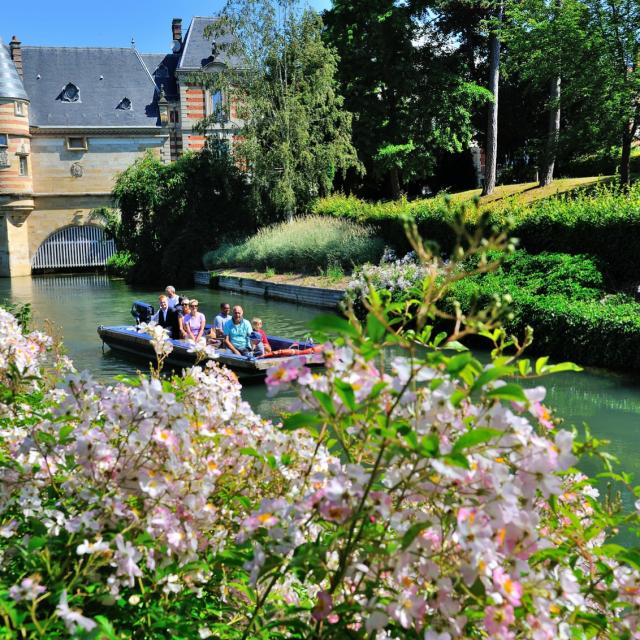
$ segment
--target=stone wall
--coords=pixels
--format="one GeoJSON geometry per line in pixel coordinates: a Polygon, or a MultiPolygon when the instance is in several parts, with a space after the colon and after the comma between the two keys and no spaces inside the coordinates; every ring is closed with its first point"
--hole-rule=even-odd
{"type": "Polygon", "coordinates": [[[27,221],[28,231],[29,259],[33,257],[38,248],[51,234],[60,229],[69,226],[80,226],[90,223],[96,225],[102,225],[101,220],[90,220],[90,215],[92,210],[99,207],[113,205],[109,195],[101,196],[66,195],[58,196],[35,197],[35,210],[29,216],[27,221]]]}
{"type": "MultiPolygon", "coordinates": [[[[66,135],[46,136],[38,134],[33,137],[31,146],[32,150],[33,183],[35,194],[100,193],[109,193],[113,189],[115,177],[149,150],[157,157],[169,161],[169,139],[167,135],[129,136],[87,135],[87,151],[68,150],[66,135]]],[[[76,138],[80,134],[71,134],[76,138]]]]}

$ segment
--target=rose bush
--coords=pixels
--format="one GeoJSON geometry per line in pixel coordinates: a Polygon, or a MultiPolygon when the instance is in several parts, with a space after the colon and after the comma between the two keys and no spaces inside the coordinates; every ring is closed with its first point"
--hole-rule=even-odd
{"type": "MultiPolygon", "coordinates": [[[[640,636],[640,553],[616,542],[622,527],[629,539],[638,532],[638,513],[621,510],[619,500],[600,499],[596,479],[589,479],[574,468],[580,455],[602,456],[597,440],[561,428],[544,402],[544,387],[523,388],[518,381],[575,367],[522,358],[523,346],[499,329],[500,307],[473,318],[457,314],[450,336],[433,332],[443,294],[461,273],[455,264],[438,265],[418,246],[416,255],[425,267],[424,282],[407,302],[416,312],[407,320],[371,287],[365,298],[366,321],[328,317],[315,320],[316,337],[325,341],[325,373],[310,371],[301,358],[271,369],[266,380],[273,393],[293,385],[299,398],[280,425],[261,419],[242,401],[236,376],[214,364],[192,369],[173,379],[123,378],[113,385],[98,383],[85,373],[67,372],[63,380],[50,376],[50,340],[38,333],[23,336],[13,316],[0,310],[0,615],[4,621],[0,637],[167,638],[351,638],[447,640],[453,638],[631,638],[640,636]],[[491,363],[481,363],[457,341],[471,332],[490,338],[494,348],[491,363]]],[[[640,495],[628,475],[607,468],[606,475],[634,499],[640,495]]],[[[150,328],[160,359],[167,353],[162,334],[150,328]]]]}

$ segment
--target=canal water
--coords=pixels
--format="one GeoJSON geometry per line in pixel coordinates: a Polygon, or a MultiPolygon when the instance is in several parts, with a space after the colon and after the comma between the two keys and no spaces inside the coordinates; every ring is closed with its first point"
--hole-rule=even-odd
{"type": "MultiPolygon", "coordinates": [[[[100,324],[132,324],[130,309],[133,299],[149,300],[157,308],[158,290],[127,286],[122,280],[100,275],[63,275],[0,279],[0,300],[31,304],[35,326],[60,335],[77,368],[90,370],[97,379],[107,381],[117,374],[134,374],[144,366],[140,361],[129,360],[105,347],[104,353],[95,329],[100,324]]],[[[542,379],[548,391],[547,402],[565,421],[567,425],[588,423],[594,436],[612,441],[608,450],[619,458],[623,469],[634,474],[640,484],[640,378],[601,371],[590,370],[580,373],[564,373],[542,379]]],[[[304,338],[308,331],[308,322],[321,311],[315,308],[199,287],[179,291],[181,295],[199,298],[201,312],[211,321],[222,301],[242,305],[247,318],[262,317],[267,333],[298,339],[304,338]]],[[[271,418],[287,407],[290,400],[285,396],[268,399],[263,384],[244,387],[243,395],[258,413],[271,418]]],[[[594,470],[588,463],[584,466],[590,471],[594,470]]]]}

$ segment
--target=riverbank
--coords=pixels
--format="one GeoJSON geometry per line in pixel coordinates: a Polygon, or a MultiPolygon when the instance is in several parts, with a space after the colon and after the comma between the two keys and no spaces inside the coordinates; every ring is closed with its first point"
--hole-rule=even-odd
{"type": "Polygon", "coordinates": [[[349,279],[344,277],[337,279],[324,276],[310,276],[302,274],[283,274],[265,273],[254,271],[244,271],[237,269],[212,272],[194,272],[194,283],[211,286],[213,288],[242,293],[329,309],[337,309],[344,298],[344,293],[349,279]]]}

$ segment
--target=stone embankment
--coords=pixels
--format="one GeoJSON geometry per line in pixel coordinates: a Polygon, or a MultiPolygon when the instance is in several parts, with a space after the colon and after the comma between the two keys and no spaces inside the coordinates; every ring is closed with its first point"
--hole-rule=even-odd
{"type": "Polygon", "coordinates": [[[244,293],[308,305],[331,309],[336,309],[344,297],[344,289],[346,285],[346,279],[336,283],[331,283],[332,287],[320,286],[327,283],[327,278],[320,277],[298,276],[279,276],[269,277],[263,274],[251,273],[251,277],[239,272],[212,274],[207,271],[194,272],[194,283],[221,289],[244,293]],[[291,281],[298,282],[304,282],[304,284],[291,284],[291,281]]]}

